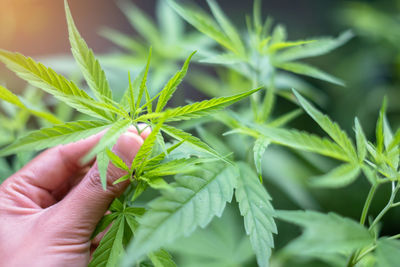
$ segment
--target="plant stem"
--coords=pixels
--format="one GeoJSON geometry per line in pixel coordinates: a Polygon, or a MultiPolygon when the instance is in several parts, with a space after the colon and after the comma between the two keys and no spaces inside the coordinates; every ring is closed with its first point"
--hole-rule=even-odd
{"type": "Polygon", "coordinates": [[[399,234],[392,236],[388,237],[388,239],[393,240],[391,239],[396,239],[400,238],[400,234],[399,234]]]}
{"type": "Polygon", "coordinates": [[[376,183],[371,187],[369,192],[365,203],[363,208],[360,220],[360,224],[363,225],[365,224],[365,222],[370,206],[375,193],[379,185],[380,184],[376,183]]]}
{"type": "Polygon", "coordinates": [[[372,223],[369,228],[369,230],[372,230],[381,219],[387,212],[392,207],[394,199],[397,193],[400,188],[400,184],[397,184],[396,186],[395,182],[392,182],[392,192],[389,200],[387,204],[378,215],[372,223]]]}
{"type": "MultiPolygon", "coordinates": [[[[400,187],[399,183],[392,182],[392,190],[390,198],[386,206],[384,207],[371,224],[368,230],[371,231],[387,212],[391,208],[394,206],[393,202],[400,187]]],[[[375,183],[371,188],[368,194],[362,213],[360,220],[360,224],[364,226],[369,208],[371,204],[374,195],[378,187],[379,183],[375,183]]],[[[358,262],[366,255],[375,249],[377,245],[375,245],[363,251],[359,250],[356,251],[351,255],[346,267],[352,267],[358,262]]],[[[394,238],[400,237],[400,233],[399,235],[391,237],[394,238]]],[[[395,206],[400,205],[400,204],[396,203],[395,202],[395,206]]]]}
{"type": "Polygon", "coordinates": [[[355,264],[360,261],[360,260],[371,252],[376,248],[376,245],[374,245],[370,247],[360,254],[358,255],[360,256],[356,257],[355,262],[355,264]]]}

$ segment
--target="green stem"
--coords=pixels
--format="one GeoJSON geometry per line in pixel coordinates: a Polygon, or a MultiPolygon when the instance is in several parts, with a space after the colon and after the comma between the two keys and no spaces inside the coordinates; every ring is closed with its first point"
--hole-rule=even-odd
{"type": "Polygon", "coordinates": [[[397,193],[400,188],[400,184],[395,185],[394,181],[392,184],[392,192],[389,200],[387,204],[378,215],[372,223],[369,228],[369,230],[372,230],[376,225],[382,218],[387,212],[392,207],[394,199],[397,193]]]}
{"type": "Polygon", "coordinates": [[[392,204],[392,208],[395,207],[396,207],[400,206],[400,202],[397,202],[392,204]]]}
{"type": "Polygon", "coordinates": [[[360,261],[360,260],[371,252],[376,248],[376,245],[374,245],[370,247],[360,254],[359,255],[355,260],[355,263],[353,264],[355,264],[360,261]]]}
{"type": "Polygon", "coordinates": [[[375,193],[379,185],[380,184],[376,183],[371,187],[369,192],[365,203],[363,208],[360,220],[360,224],[363,225],[365,224],[366,218],[375,193]]]}
{"type": "Polygon", "coordinates": [[[392,239],[390,240],[395,239],[396,239],[400,238],[400,234],[399,234],[392,236],[388,237],[388,239],[392,239]]]}

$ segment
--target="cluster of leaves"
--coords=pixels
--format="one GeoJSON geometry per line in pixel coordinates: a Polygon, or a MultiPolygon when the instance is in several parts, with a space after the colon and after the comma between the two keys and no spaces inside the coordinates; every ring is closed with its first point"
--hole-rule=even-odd
{"type": "MultiPolygon", "coordinates": [[[[96,99],[81,89],[76,84],[42,64],[20,54],[1,50],[0,59],[11,70],[30,84],[41,89],[80,112],[87,115],[90,119],[70,122],[52,121],[55,125],[31,132],[21,137],[0,151],[2,156],[28,150],[36,150],[76,141],[107,129],[99,142],[84,158],[86,162],[96,155],[103,186],[106,190],[106,172],[110,162],[128,173],[114,183],[130,179],[132,183],[131,190],[127,190],[123,203],[116,200],[111,208],[113,212],[103,218],[98,227],[100,231],[114,221],[113,225],[95,253],[91,264],[95,266],[112,265],[118,261],[124,246],[132,233],[136,236],[128,247],[128,257],[123,261],[123,265],[128,266],[147,255],[156,267],[163,261],[173,264],[165,251],[155,252],[158,248],[180,236],[189,234],[198,226],[205,227],[215,215],[221,215],[227,201],[231,201],[234,188],[245,219],[246,228],[252,239],[264,246],[257,253],[264,266],[269,258],[263,252],[272,246],[271,232],[276,232],[275,224],[269,216],[272,212],[268,195],[255,176],[246,165],[235,167],[216,151],[192,135],[165,123],[197,118],[208,115],[246,97],[259,90],[259,88],[229,97],[223,97],[192,103],[182,107],[166,108],[167,104],[185,75],[192,55],[187,59],[181,70],[176,73],[158,94],[151,97],[146,85],[151,55],[151,49],[146,67],[134,81],[129,83],[129,87],[120,101],[115,101],[103,70],[76,28],[66,1],[65,3],[70,41],[73,55],[78,64],[87,83],[96,99]],[[129,165],[110,150],[118,138],[132,124],[140,134],[139,123],[144,123],[153,129],[129,165]],[[149,211],[142,216],[144,210],[133,207],[134,200],[149,186],[158,189],[163,189],[161,197],[151,202],[149,211]],[[194,151],[184,157],[172,153],[184,143],[208,155],[193,157],[194,151]],[[225,162],[222,166],[217,164],[211,170],[196,167],[204,162],[215,161],[216,158],[225,162]],[[262,222],[266,229],[255,227],[258,222],[254,217],[259,215],[266,216],[267,222],[262,222]],[[245,173],[239,177],[254,177],[252,183],[242,181],[237,175],[236,167],[245,173]],[[174,183],[168,184],[163,177],[178,174],[174,183]],[[162,131],[177,141],[171,143],[165,142],[162,131]],[[264,232],[269,233],[266,241],[264,232]],[[135,221],[140,218],[139,224],[135,221]]],[[[3,87],[2,98],[22,108],[19,98],[3,87]]]]}
{"type": "Polygon", "coordinates": [[[208,53],[200,62],[206,63],[219,64],[236,71],[243,75],[255,84],[262,84],[268,86],[274,86],[278,85],[282,88],[289,88],[296,85],[304,91],[306,86],[294,77],[290,76],[287,72],[295,73],[327,81],[335,84],[344,85],[343,81],[312,66],[298,61],[302,59],[319,56],[327,53],[347,42],[353,35],[348,31],[335,38],[326,37],[307,40],[288,41],[285,27],[279,24],[273,27],[273,20],[269,17],[263,22],[261,16],[261,1],[254,1],[253,14],[253,19],[246,17],[247,29],[246,34],[240,33],[214,0],[207,1],[212,13],[213,17],[198,8],[178,3],[174,0],[168,0],[172,7],[190,24],[198,30],[211,38],[220,45],[223,51],[216,50],[208,53]],[[286,72],[277,72],[282,69],[286,72]]]}
{"type": "Polygon", "coordinates": [[[132,27],[142,38],[136,36],[132,37],[115,29],[105,28],[100,31],[100,35],[121,48],[127,52],[115,52],[102,56],[101,61],[104,65],[122,69],[124,71],[128,68],[140,66],[147,60],[146,55],[150,44],[153,49],[152,61],[156,67],[153,68],[152,77],[150,83],[154,90],[159,88],[168,78],[172,74],[172,70],[176,69],[179,62],[185,60],[184,55],[194,50],[201,54],[206,52],[210,44],[210,40],[205,36],[196,32],[186,32],[184,28],[184,22],[172,9],[165,1],[158,1],[156,8],[157,24],[139,8],[131,2],[124,1],[119,3],[122,12],[124,13],[132,27]]]}
{"type": "MultiPolygon", "coordinates": [[[[278,211],[278,218],[297,224],[305,228],[304,234],[299,238],[291,243],[286,249],[292,253],[300,253],[304,256],[315,257],[342,266],[348,262],[349,266],[353,266],[374,250],[379,251],[379,244],[387,245],[384,237],[379,237],[379,231],[378,224],[388,210],[399,205],[395,198],[400,187],[398,183],[399,171],[399,158],[400,130],[393,134],[385,115],[386,100],[382,106],[376,129],[376,145],[368,141],[357,118],[355,120],[355,127],[356,145],[340,127],[327,116],[323,114],[298,93],[293,91],[302,107],[318,124],[327,134],[329,138],[318,136],[293,129],[278,129],[265,126],[253,125],[243,125],[235,131],[252,136],[260,136],[270,142],[296,149],[320,154],[344,162],[329,172],[315,177],[310,177],[310,184],[317,187],[334,188],[344,187],[355,181],[362,171],[371,185],[371,189],[362,212],[359,225],[350,219],[346,219],[335,214],[325,214],[309,211],[305,212],[299,211],[278,211]],[[364,227],[368,214],[372,199],[378,187],[385,183],[392,183],[392,192],[388,203],[382,210],[371,222],[368,228],[364,227]],[[332,237],[326,234],[332,232],[332,237]]],[[[377,262],[392,261],[394,256],[378,254],[377,262]]],[[[394,239],[398,238],[397,234],[388,239],[394,239]]],[[[393,244],[398,241],[389,241],[393,244]]]]}
{"type": "MultiPolygon", "coordinates": [[[[256,138],[253,149],[255,167],[261,179],[262,157],[269,144],[273,143],[304,151],[317,153],[344,162],[332,170],[319,176],[310,178],[310,185],[317,187],[337,188],[346,186],[354,182],[362,172],[371,184],[371,190],[367,198],[360,220],[360,224],[334,214],[325,214],[313,212],[278,212],[278,217],[306,228],[304,235],[288,246],[288,250],[298,254],[306,249],[310,250],[309,256],[319,258],[332,264],[340,262],[338,266],[348,263],[350,267],[369,256],[376,249],[376,262],[389,262],[394,258],[383,252],[378,246],[387,242],[385,238],[379,238],[378,223],[389,209],[398,206],[394,201],[398,188],[397,181],[398,177],[399,143],[398,133],[392,134],[385,115],[386,104],[383,105],[377,125],[376,134],[376,145],[367,141],[358,120],[355,120],[356,146],[344,131],[335,123],[315,108],[297,92],[293,91],[303,109],[314,119],[330,138],[323,138],[297,130],[290,130],[279,128],[298,115],[297,110],[271,121],[268,121],[274,102],[275,71],[281,69],[321,79],[335,84],[344,85],[341,81],[314,68],[294,60],[324,54],[348,41],[353,36],[349,31],[334,39],[326,38],[314,40],[287,42],[284,28],[278,24],[270,35],[271,20],[267,19],[263,25],[260,18],[260,2],[255,0],[253,20],[247,19],[249,40],[245,42],[239,33],[214,1],[207,1],[213,14],[214,18],[196,8],[186,6],[171,0],[171,4],[178,13],[195,28],[212,38],[223,47],[224,53],[218,52],[211,57],[205,58],[203,62],[225,65],[229,68],[242,74],[255,84],[261,83],[267,90],[262,101],[253,94],[252,103],[253,120],[246,120],[235,114],[227,113],[220,115],[220,120],[233,130],[227,133],[240,133],[256,138]],[[388,204],[370,224],[368,228],[364,227],[373,195],[379,185],[385,183],[392,183],[392,193],[388,204]],[[333,233],[331,237],[327,236],[327,232],[333,233]]],[[[396,239],[396,235],[388,239],[396,239]]]]}
{"type": "MultiPolygon", "coordinates": [[[[294,41],[289,41],[284,27],[278,24],[273,27],[272,19],[261,20],[261,1],[254,0],[253,17],[246,17],[247,30],[244,34],[237,29],[214,0],[207,0],[212,16],[196,7],[169,0],[159,2],[157,15],[159,20],[158,26],[137,7],[126,2],[121,3],[122,9],[135,29],[143,38],[139,40],[110,29],[102,30],[102,35],[126,50],[131,54],[112,54],[102,58],[106,64],[113,63],[125,69],[127,63],[139,66],[146,64],[134,80],[129,76],[129,85],[121,99],[117,100],[100,64],[77,30],[66,2],[65,5],[72,53],[90,90],[86,92],[75,83],[42,64],[20,54],[0,50],[0,60],[30,85],[41,89],[85,116],[83,121],[51,114],[34,99],[16,96],[4,87],[0,87],[0,98],[20,108],[19,114],[6,106],[12,116],[22,118],[16,126],[18,139],[0,150],[0,157],[18,153],[17,162],[7,173],[12,172],[32,156],[25,151],[42,149],[79,140],[107,129],[99,142],[83,160],[87,161],[96,156],[103,187],[107,189],[107,170],[110,163],[127,172],[114,183],[130,180],[131,184],[124,194],[112,203],[109,214],[103,216],[92,237],[110,227],[94,254],[90,266],[172,266],[176,266],[170,254],[165,250],[168,246],[179,255],[183,252],[191,257],[190,264],[196,259],[208,266],[220,266],[247,263],[255,253],[258,266],[268,266],[271,260],[279,265],[300,258],[321,260],[333,266],[353,266],[360,264],[367,266],[396,266],[396,253],[400,247],[397,235],[389,237],[380,237],[380,221],[389,210],[400,205],[395,199],[398,191],[400,130],[393,133],[386,117],[386,101],[382,106],[376,128],[376,143],[368,141],[357,118],[354,125],[355,143],[338,125],[312,105],[299,92],[318,102],[320,93],[293,74],[298,74],[322,80],[337,85],[344,85],[343,81],[299,60],[322,55],[346,43],[353,36],[349,30],[336,38],[328,37],[294,41]],[[303,160],[318,166],[317,158],[302,156],[301,151],[310,152],[334,159],[339,164],[329,171],[307,179],[307,185],[316,188],[338,188],[350,185],[363,173],[371,187],[358,223],[334,213],[326,214],[314,211],[275,211],[271,203],[271,198],[261,181],[267,174],[276,176],[274,181],[292,200],[302,207],[311,206],[308,192],[285,177],[285,171],[274,172],[263,167],[266,152],[275,149],[272,144],[288,147],[299,153],[303,160]],[[208,95],[216,98],[173,108],[166,108],[186,74],[194,52],[185,60],[185,52],[197,48],[200,63],[214,64],[217,76],[197,70],[189,76],[189,82],[208,95]],[[227,221],[212,223],[211,230],[202,230],[191,237],[196,246],[186,246],[188,239],[180,239],[171,246],[171,242],[208,225],[215,216],[221,216],[227,204],[235,197],[247,236],[234,240],[221,233],[227,221]],[[298,108],[275,117],[277,94],[297,104],[327,133],[326,137],[284,127],[303,112],[298,108]],[[117,139],[130,127],[135,127],[139,134],[149,126],[151,131],[132,162],[125,162],[111,150],[117,139]],[[304,227],[303,234],[273,255],[274,242],[272,234],[277,234],[275,218],[304,227]],[[392,190],[388,203],[377,216],[371,217],[370,208],[376,190],[383,184],[391,184],[392,190]],[[21,136],[29,114],[39,117],[43,128],[21,136]],[[150,187],[162,194],[142,207],[136,199],[150,187]],[[249,95],[249,101],[241,101],[235,112],[221,110],[249,95]],[[185,33],[183,21],[188,22],[201,33],[185,33]],[[184,65],[162,86],[177,64],[182,61],[184,65]],[[200,139],[188,132],[194,128],[198,131],[200,139]],[[156,63],[155,71],[150,71],[150,59],[156,63]],[[285,90],[291,87],[297,87],[300,92],[285,90]],[[230,247],[228,243],[237,241],[239,245],[230,247]],[[207,241],[198,235],[208,236],[207,241]]],[[[281,160],[287,170],[291,160],[285,156],[281,160]]],[[[11,141],[7,138],[2,145],[11,141]]],[[[0,161],[0,166],[8,164],[0,161]]]]}

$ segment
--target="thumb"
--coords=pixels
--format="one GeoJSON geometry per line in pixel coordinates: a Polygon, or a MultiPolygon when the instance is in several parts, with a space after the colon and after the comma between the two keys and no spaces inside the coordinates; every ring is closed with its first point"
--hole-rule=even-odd
{"type": "MultiPolygon", "coordinates": [[[[70,222],[80,229],[88,230],[88,234],[90,235],[98,222],[107,210],[111,202],[123,192],[130,183],[127,181],[113,185],[112,183],[119,178],[128,173],[118,168],[111,164],[108,166],[107,175],[107,191],[103,190],[97,165],[97,161],[95,163],[82,180],[59,204],[58,211],[65,215],[70,222]]],[[[117,155],[129,166],[143,142],[142,138],[136,134],[128,131],[120,136],[116,144],[112,150],[117,155]]]]}

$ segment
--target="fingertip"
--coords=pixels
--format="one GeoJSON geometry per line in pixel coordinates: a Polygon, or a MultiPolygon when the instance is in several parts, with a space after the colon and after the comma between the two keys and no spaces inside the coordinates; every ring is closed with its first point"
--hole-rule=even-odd
{"type": "Polygon", "coordinates": [[[151,132],[151,127],[147,124],[143,123],[139,123],[141,124],[138,124],[138,126],[141,132],[140,136],[144,139],[143,140],[147,138],[151,132]]]}
{"type": "Polygon", "coordinates": [[[138,135],[138,128],[140,132],[140,136],[143,140],[146,139],[151,132],[151,128],[148,124],[144,123],[140,123],[135,127],[136,126],[131,126],[129,127],[127,132],[130,132],[135,134],[138,135]]]}
{"type": "Polygon", "coordinates": [[[128,131],[126,132],[120,136],[116,144],[113,148],[112,150],[127,163],[130,163],[133,159],[140,147],[143,143],[144,142],[142,138],[134,132],[128,131]]]}

